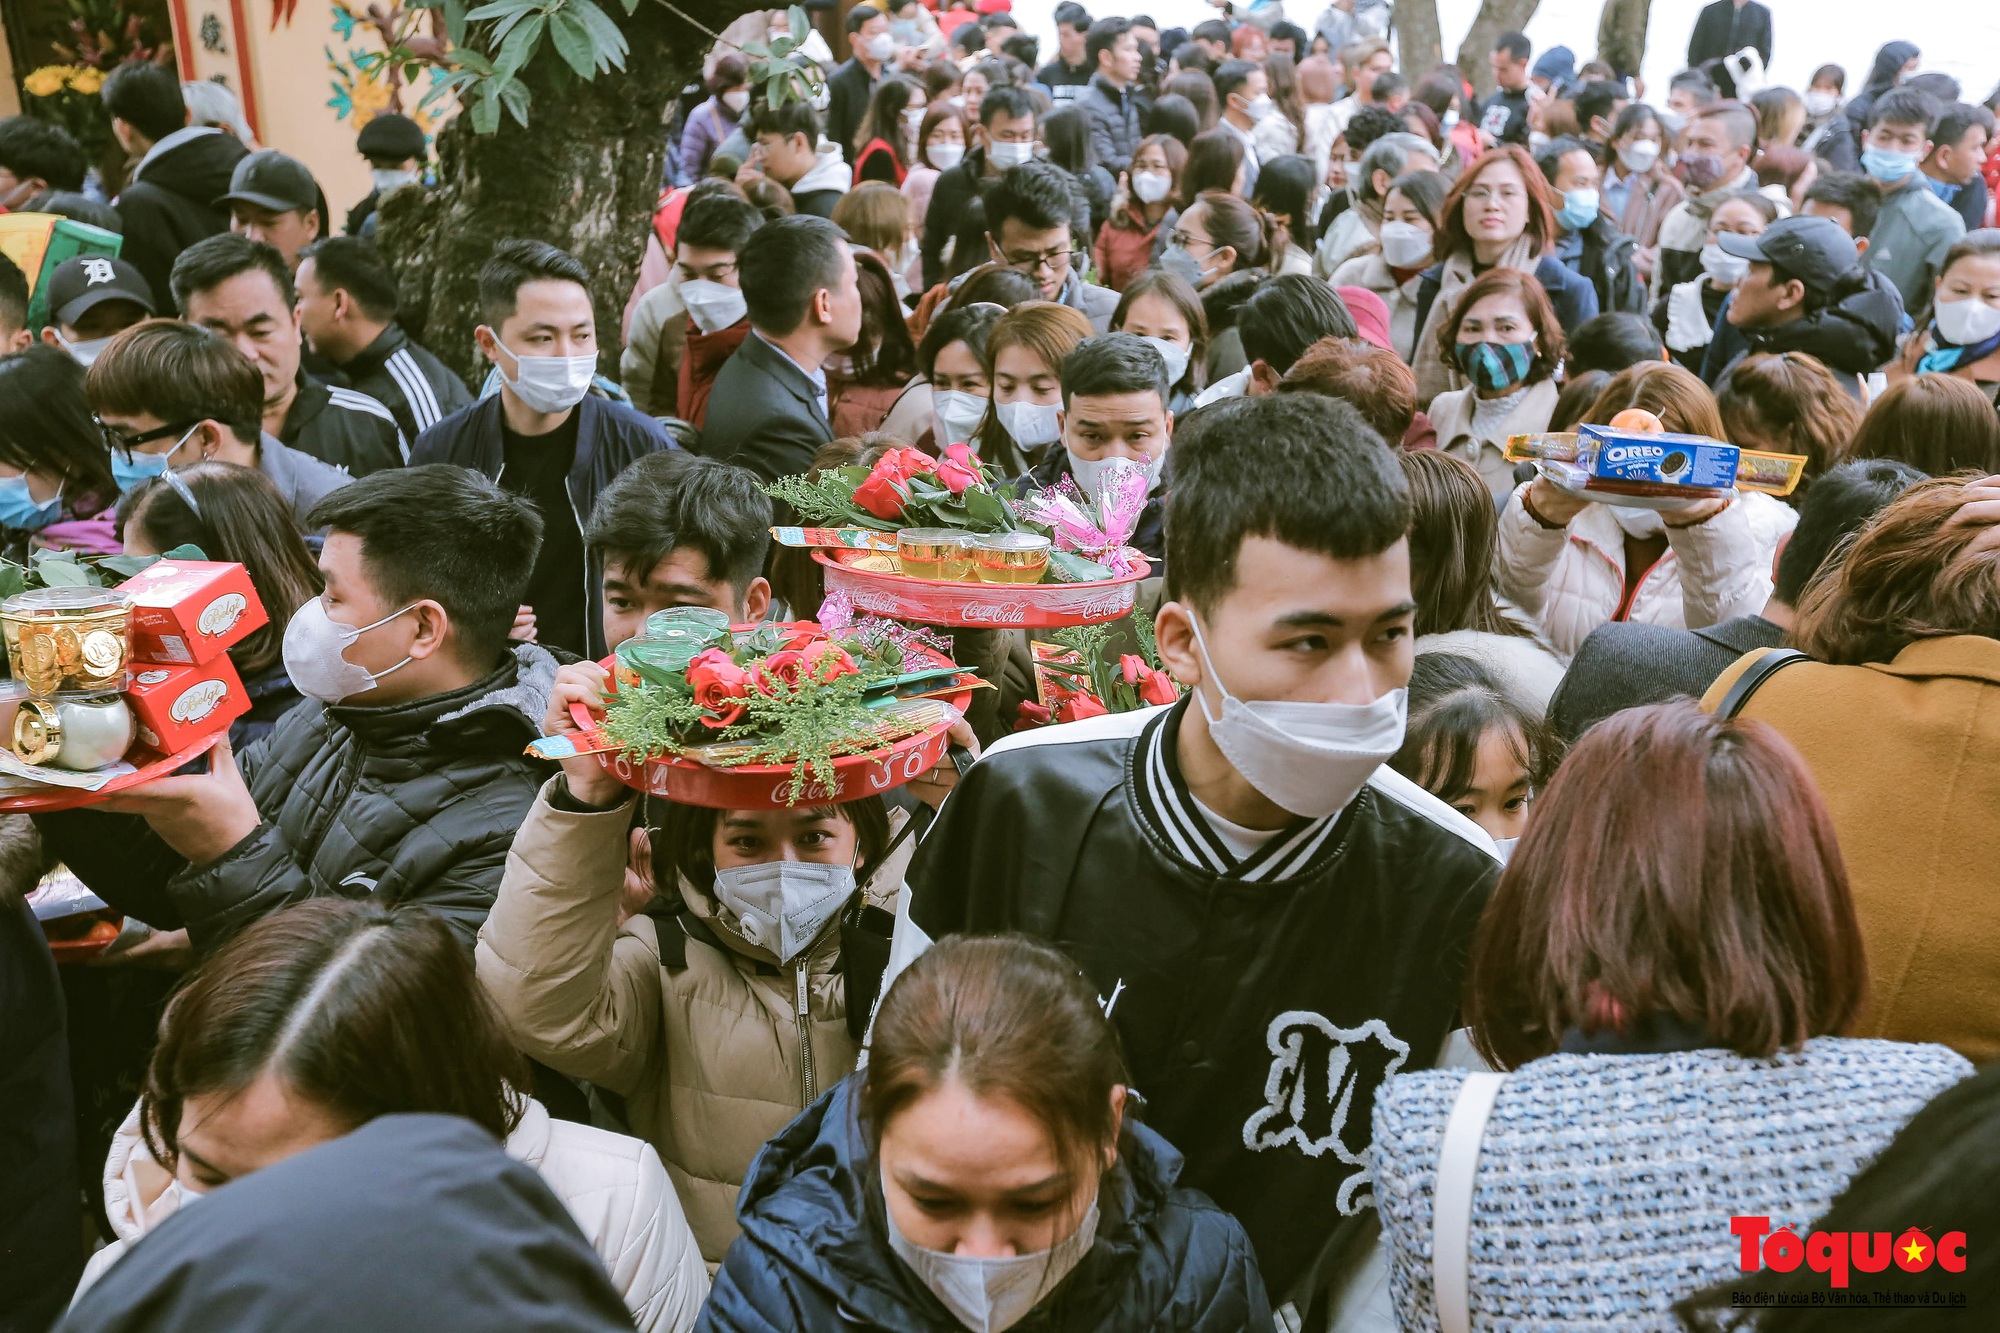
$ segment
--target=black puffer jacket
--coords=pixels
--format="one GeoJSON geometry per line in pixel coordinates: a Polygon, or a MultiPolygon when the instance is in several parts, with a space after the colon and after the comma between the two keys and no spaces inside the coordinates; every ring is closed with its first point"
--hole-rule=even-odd
{"type": "Polygon", "coordinates": [[[180,253],[198,241],[229,230],[230,212],[215,201],[230,190],[233,169],[248,152],[232,135],[217,130],[189,137],[145,163],[113,203],[123,225],[122,256],[139,270],[162,309],[171,303],[170,269],[180,253]]]}
{"type": "Polygon", "coordinates": [[[1901,296],[1894,284],[1877,271],[1856,269],[1837,286],[1831,303],[1805,317],[1775,326],[1745,330],[1727,321],[1727,305],[1714,325],[1714,335],[1701,368],[1702,378],[1715,388],[1734,364],[1748,354],[1798,352],[1814,356],[1838,376],[1851,394],[1860,395],[1860,381],[1893,360],[1904,314],[1901,296]]]}
{"type": "MultiPolygon", "coordinates": [[[[859,1329],[946,1333],[963,1327],[888,1246],[881,1188],[856,1115],[857,1073],[825,1094],[760,1151],[742,1190],[737,1215],[742,1229],[715,1280],[697,1332],[859,1329]]],[[[1120,1166],[1103,1179],[1097,1240],[1076,1268],[1015,1327],[1023,1333],[1088,1330],[1092,1333],[1238,1333],[1271,1329],[1272,1314],[1247,1236],[1239,1223],[1199,1193],[1175,1186],[1182,1158],[1162,1137],[1132,1122],[1120,1140],[1120,1166]]]]}
{"type": "Polygon", "coordinates": [[[298,901],[321,896],[372,897],[387,904],[419,902],[442,916],[470,949],[497,893],[509,846],[548,771],[522,751],[539,732],[556,671],[556,659],[537,645],[516,645],[501,669],[460,690],[392,707],[328,706],[310,699],[285,713],[270,734],[238,757],[243,774],[264,821],[223,857],[205,866],[187,866],[140,819],[85,809],[36,816],[51,850],[108,903],[159,929],[187,928],[198,952],[206,954],[247,924],[298,901]]]}

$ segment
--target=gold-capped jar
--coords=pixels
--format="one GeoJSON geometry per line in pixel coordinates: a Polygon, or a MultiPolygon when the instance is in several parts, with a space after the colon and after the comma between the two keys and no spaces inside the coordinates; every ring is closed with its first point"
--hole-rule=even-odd
{"type": "Polygon", "coordinates": [[[78,587],[51,587],[24,591],[0,603],[0,635],[4,637],[10,673],[38,697],[47,697],[61,690],[98,691],[122,687],[129,655],[130,602],[116,591],[78,587]]]}
{"type": "Polygon", "coordinates": [[[67,694],[51,699],[30,699],[21,703],[12,727],[12,749],[26,763],[83,771],[98,770],[120,760],[133,741],[136,723],[122,695],[115,692],[90,694],[67,694]]]}

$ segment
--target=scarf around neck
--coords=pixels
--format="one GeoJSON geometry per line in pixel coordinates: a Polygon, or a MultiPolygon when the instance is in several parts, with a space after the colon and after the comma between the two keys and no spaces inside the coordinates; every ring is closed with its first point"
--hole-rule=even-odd
{"type": "Polygon", "coordinates": [[[1976,363],[2000,351],[2000,333],[1975,344],[1957,346],[1946,343],[1933,324],[1930,334],[1933,349],[1920,359],[1918,365],[1919,373],[1948,373],[1961,367],[1976,363]]]}

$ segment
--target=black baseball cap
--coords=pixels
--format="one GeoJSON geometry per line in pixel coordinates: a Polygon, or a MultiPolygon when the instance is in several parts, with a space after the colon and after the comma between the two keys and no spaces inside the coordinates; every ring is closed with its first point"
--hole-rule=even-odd
{"type": "Polygon", "coordinates": [[[426,156],[427,139],[422,129],[411,117],[393,113],[375,115],[358,133],[356,150],[366,158],[400,161],[426,156]]]}
{"type": "Polygon", "coordinates": [[[1772,264],[1815,288],[1827,288],[1849,273],[1859,262],[1860,252],[1852,238],[1833,220],[1818,216],[1793,216],[1772,223],[1760,236],[1746,236],[1726,232],[1718,233],[1717,244],[1727,254],[1752,261],[1772,264]]]}
{"type": "Polygon", "coordinates": [[[278,212],[288,211],[311,212],[318,208],[319,192],[317,184],[309,169],[301,162],[276,150],[266,149],[250,154],[239,161],[232,175],[230,191],[216,202],[225,206],[239,202],[278,212]]]}
{"type": "Polygon", "coordinates": [[[122,259],[106,256],[77,256],[63,262],[49,275],[48,304],[52,321],[60,325],[73,326],[89,310],[107,301],[122,300],[136,304],[149,316],[157,313],[150,286],[135,266],[122,259]]]}

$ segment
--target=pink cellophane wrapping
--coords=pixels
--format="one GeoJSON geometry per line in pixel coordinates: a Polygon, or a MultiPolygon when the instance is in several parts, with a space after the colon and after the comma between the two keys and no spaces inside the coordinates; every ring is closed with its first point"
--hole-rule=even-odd
{"type": "Polygon", "coordinates": [[[1146,467],[1134,460],[1118,459],[1105,472],[1096,502],[1086,500],[1071,479],[1021,500],[1017,508],[1023,517],[1049,528],[1056,549],[1075,553],[1109,568],[1116,579],[1128,576],[1136,567],[1127,546],[1146,505],[1151,482],[1146,467]]]}

